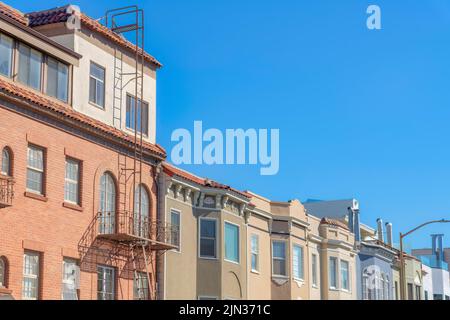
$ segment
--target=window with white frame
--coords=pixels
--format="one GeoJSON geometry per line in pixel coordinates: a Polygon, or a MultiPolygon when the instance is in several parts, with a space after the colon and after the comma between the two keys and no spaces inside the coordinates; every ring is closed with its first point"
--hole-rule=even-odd
{"type": "Polygon", "coordinates": [[[283,276],[283,277],[287,276],[286,257],[286,242],[284,241],[272,241],[272,274],[275,276],[283,276]]]}
{"type": "Polygon", "coordinates": [[[80,271],[79,266],[77,260],[67,258],[63,258],[63,268],[62,291],[62,300],[78,300],[79,298],[78,293],[80,277],[80,271]]]}
{"type": "Polygon", "coordinates": [[[217,235],[216,228],[217,230],[216,220],[214,219],[200,218],[200,258],[217,258],[217,246],[216,242],[217,235]]]}
{"type": "Polygon", "coordinates": [[[97,298],[99,300],[115,300],[115,269],[110,267],[104,266],[97,266],[97,293],[98,291],[97,298]]]}
{"type": "Polygon", "coordinates": [[[90,70],[89,97],[89,101],[94,104],[103,108],[104,108],[105,104],[105,69],[97,64],[91,61],[90,70]]]}
{"type": "Polygon", "coordinates": [[[38,51],[20,42],[19,47],[19,60],[18,81],[36,90],[41,90],[41,79],[43,54],[38,51]]]}
{"type": "Polygon", "coordinates": [[[69,67],[65,64],[53,58],[49,57],[47,59],[47,78],[46,93],[51,96],[56,98],[64,102],[68,101],[69,72],[69,67]]]}
{"type": "Polygon", "coordinates": [[[130,95],[127,95],[126,106],[126,126],[127,128],[140,133],[142,131],[143,135],[148,135],[148,127],[149,107],[148,103],[142,102],[139,98],[136,106],[136,98],[130,95]]]}
{"type": "Polygon", "coordinates": [[[9,148],[4,148],[2,151],[2,157],[1,170],[1,174],[7,176],[11,176],[11,155],[9,150],[7,149],[9,148]]]}
{"type": "Polygon", "coordinates": [[[239,263],[240,259],[239,254],[240,256],[239,243],[240,239],[239,232],[239,226],[225,221],[224,228],[224,232],[225,254],[225,260],[237,263],[239,263]]]}
{"type": "Polygon", "coordinates": [[[99,226],[99,230],[100,234],[112,234],[115,230],[115,220],[116,198],[116,189],[114,179],[110,173],[106,172],[102,176],[100,180],[100,186],[99,209],[100,213],[99,226]]]}
{"type": "Polygon", "coordinates": [[[44,192],[44,149],[34,146],[30,145],[28,146],[27,163],[27,190],[42,195],[44,192]]]}
{"type": "Polygon", "coordinates": [[[172,230],[171,235],[171,244],[175,246],[179,249],[180,249],[180,235],[181,237],[180,230],[180,212],[175,210],[171,210],[170,214],[171,214],[170,218],[172,230]]]}
{"type": "Polygon", "coordinates": [[[294,279],[299,280],[303,280],[304,276],[303,267],[303,249],[302,247],[298,245],[294,245],[293,248],[293,257],[292,255],[293,263],[293,275],[294,279]]]}
{"type": "Polygon", "coordinates": [[[258,272],[259,270],[259,236],[255,234],[252,234],[251,237],[251,270],[254,271],[258,272]]]}
{"type": "Polygon", "coordinates": [[[22,294],[22,298],[25,300],[37,300],[39,297],[39,280],[40,282],[39,275],[40,271],[39,264],[39,253],[29,252],[25,252],[24,255],[23,273],[22,294]]]}
{"type": "Polygon", "coordinates": [[[66,160],[65,173],[65,196],[64,201],[71,203],[78,205],[80,204],[80,161],[75,160],[67,158],[66,160]]]}
{"type": "Polygon", "coordinates": [[[134,293],[134,300],[149,300],[149,286],[147,274],[143,272],[137,272],[134,281],[133,291],[134,293]]]}
{"type": "Polygon", "coordinates": [[[349,262],[344,260],[341,260],[340,262],[341,274],[341,289],[344,290],[349,291],[350,289],[350,275],[349,262]]]}
{"type": "Polygon", "coordinates": [[[14,43],[13,39],[3,34],[0,34],[0,74],[7,77],[11,77],[12,73],[12,69],[13,53],[14,43]]]}
{"type": "Polygon", "coordinates": [[[337,281],[337,272],[338,268],[337,263],[337,258],[335,257],[330,257],[329,260],[329,288],[332,289],[337,289],[338,286],[337,281]]]}
{"type": "Polygon", "coordinates": [[[7,263],[6,258],[2,257],[0,257],[0,288],[2,288],[6,287],[6,280],[8,270],[7,269],[7,263]]]}
{"type": "Polygon", "coordinates": [[[318,267],[317,262],[317,256],[316,254],[312,254],[311,261],[312,259],[312,285],[317,287],[318,285],[318,275],[317,271],[318,267]]]}

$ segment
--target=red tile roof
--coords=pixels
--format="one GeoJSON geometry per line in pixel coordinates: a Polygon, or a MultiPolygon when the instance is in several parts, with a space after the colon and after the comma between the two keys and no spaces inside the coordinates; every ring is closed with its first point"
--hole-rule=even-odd
{"type": "MultiPolygon", "coordinates": [[[[67,21],[71,14],[67,12],[68,5],[66,6],[42,11],[34,12],[27,14],[29,21],[29,27],[35,27],[45,25],[58,23],[67,21]]],[[[81,16],[81,23],[92,31],[97,32],[119,45],[131,51],[135,52],[135,45],[118,34],[114,32],[97,21],[82,13],[81,16]]],[[[144,52],[145,60],[160,68],[163,65],[152,56],[146,52],[144,52]]]]}
{"type": "Polygon", "coordinates": [[[2,2],[0,2],[0,13],[2,13],[15,20],[25,25],[29,24],[28,23],[28,20],[23,13],[9,6],[2,2]]]}
{"type": "Polygon", "coordinates": [[[320,223],[321,224],[325,224],[340,227],[344,229],[349,230],[348,226],[343,222],[335,219],[327,218],[325,217],[324,219],[323,217],[320,223]]]}
{"type": "Polygon", "coordinates": [[[163,171],[171,177],[175,175],[183,178],[187,180],[206,187],[231,191],[236,193],[247,198],[251,198],[251,195],[245,192],[240,191],[229,186],[221,184],[215,181],[208,179],[199,177],[192,174],[184,170],[178,168],[172,165],[167,163],[163,163],[163,171]]]}
{"type": "MultiPolygon", "coordinates": [[[[19,84],[0,78],[0,93],[3,93],[9,96],[13,96],[25,100],[57,114],[62,115],[66,117],[88,126],[101,132],[110,135],[127,143],[134,144],[134,137],[118,129],[101,122],[74,110],[70,105],[54,100],[38,92],[29,89],[19,84]]],[[[144,142],[143,146],[144,150],[163,160],[166,156],[166,152],[161,146],[145,142],[144,142]]]]}

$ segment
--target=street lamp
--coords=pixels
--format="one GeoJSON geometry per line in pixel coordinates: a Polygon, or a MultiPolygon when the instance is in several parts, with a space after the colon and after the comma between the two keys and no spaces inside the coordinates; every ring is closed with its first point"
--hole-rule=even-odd
{"type": "Polygon", "coordinates": [[[400,296],[401,300],[405,300],[406,293],[405,290],[406,290],[405,285],[405,264],[404,259],[403,244],[403,240],[405,237],[427,225],[437,223],[450,223],[450,220],[443,219],[441,220],[435,220],[424,223],[404,234],[400,232],[400,288],[400,296]]]}

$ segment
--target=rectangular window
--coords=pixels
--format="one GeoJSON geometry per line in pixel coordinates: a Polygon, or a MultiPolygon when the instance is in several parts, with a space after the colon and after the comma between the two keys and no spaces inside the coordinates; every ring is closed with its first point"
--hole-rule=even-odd
{"type": "Polygon", "coordinates": [[[293,273],[294,279],[301,280],[303,279],[303,249],[301,246],[295,245],[293,247],[293,273]]]}
{"type": "Polygon", "coordinates": [[[94,104],[104,108],[105,104],[105,69],[96,64],[91,61],[90,70],[90,82],[89,84],[90,88],[89,93],[89,101],[94,104]]]}
{"type": "Polygon", "coordinates": [[[19,45],[19,64],[18,81],[32,88],[37,90],[41,90],[41,83],[42,61],[42,54],[38,51],[31,48],[21,43],[19,45]]]}
{"type": "Polygon", "coordinates": [[[56,98],[64,102],[68,102],[68,91],[69,69],[67,65],[58,61],[58,60],[48,57],[47,68],[47,82],[46,93],[51,96],[56,98]]]}
{"type": "Polygon", "coordinates": [[[78,205],[80,204],[80,183],[79,185],[80,177],[80,162],[76,160],[70,159],[66,159],[65,183],[65,196],[64,201],[78,205]]]}
{"type": "Polygon", "coordinates": [[[318,286],[318,282],[317,265],[317,256],[316,254],[312,254],[312,285],[314,286],[318,286]]]}
{"type": "Polygon", "coordinates": [[[259,271],[259,237],[260,236],[253,234],[251,236],[251,270],[254,271],[259,271]]]}
{"type": "Polygon", "coordinates": [[[337,289],[337,258],[335,257],[330,257],[329,260],[329,288],[332,289],[337,289]]]}
{"type": "Polygon", "coordinates": [[[178,251],[180,248],[180,215],[179,211],[171,210],[171,225],[172,229],[171,238],[171,244],[172,244],[178,247],[178,251]]]}
{"type": "Polygon", "coordinates": [[[399,285],[397,281],[396,280],[394,284],[395,290],[395,300],[399,300],[399,285]]]}
{"type": "Polygon", "coordinates": [[[347,261],[341,260],[340,266],[341,268],[341,288],[344,290],[349,291],[350,287],[349,280],[350,282],[350,277],[349,262],[347,261]]]}
{"type": "Polygon", "coordinates": [[[239,257],[240,252],[239,247],[239,226],[226,222],[225,223],[225,233],[224,231],[225,237],[225,259],[229,261],[239,263],[240,260],[239,257]]]}
{"type": "Polygon", "coordinates": [[[98,289],[97,290],[98,294],[97,296],[98,300],[115,300],[115,269],[110,267],[102,266],[97,266],[97,273],[98,277],[97,282],[98,289]]]}
{"type": "Polygon", "coordinates": [[[78,290],[79,288],[80,271],[77,260],[65,258],[63,260],[63,268],[62,291],[62,300],[78,300],[79,298],[78,290]]]}
{"type": "Polygon", "coordinates": [[[287,276],[286,259],[286,243],[283,241],[273,241],[272,244],[272,272],[274,276],[287,276]]]}
{"type": "Polygon", "coordinates": [[[147,274],[143,272],[137,272],[137,276],[134,280],[134,300],[149,300],[149,287],[147,274]]]}
{"type": "Polygon", "coordinates": [[[12,69],[13,49],[13,43],[14,45],[13,39],[2,34],[0,34],[0,74],[7,77],[11,77],[12,73],[12,69]]]}
{"type": "Polygon", "coordinates": [[[407,284],[408,294],[408,300],[414,300],[414,291],[413,284],[409,283],[407,284]]]}
{"type": "Polygon", "coordinates": [[[421,293],[422,287],[420,286],[415,286],[416,292],[416,300],[422,300],[422,296],[421,293]]]}
{"type": "Polygon", "coordinates": [[[148,103],[144,102],[142,103],[139,98],[136,109],[136,98],[129,95],[127,95],[126,114],[126,127],[134,131],[136,127],[138,132],[142,131],[143,135],[148,135],[148,126],[149,108],[148,103]]]}
{"type": "Polygon", "coordinates": [[[43,195],[44,193],[44,150],[41,148],[29,145],[28,149],[27,158],[27,190],[35,193],[43,195]]]}
{"type": "Polygon", "coordinates": [[[22,298],[25,300],[37,300],[39,297],[39,275],[40,271],[39,264],[39,253],[25,252],[24,257],[23,273],[22,294],[22,298]]]}
{"type": "Polygon", "coordinates": [[[216,220],[200,218],[200,258],[217,258],[216,251],[216,220]]]}

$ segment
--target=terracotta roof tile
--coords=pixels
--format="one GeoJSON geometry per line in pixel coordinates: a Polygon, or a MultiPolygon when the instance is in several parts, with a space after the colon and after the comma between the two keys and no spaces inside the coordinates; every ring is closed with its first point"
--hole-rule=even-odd
{"type": "MultiPolygon", "coordinates": [[[[128,143],[134,143],[134,137],[118,129],[101,122],[74,110],[71,106],[58,101],[56,101],[44,95],[15,83],[0,78],[0,92],[6,93],[8,95],[23,99],[46,109],[89,126],[102,132],[111,135],[116,138],[128,143]]],[[[144,142],[143,146],[145,150],[149,151],[160,158],[166,158],[166,151],[160,146],[146,142],[144,142]]]]}
{"type": "Polygon", "coordinates": [[[349,230],[348,226],[343,222],[338,220],[325,217],[324,219],[323,217],[320,223],[321,224],[325,224],[340,227],[344,229],[349,230]]]}
{"type": "Polygon", "coordinates": [[[167,163],[163,163],[163,168],[165,173],[171,176],[175,175],[183,178],[187,180],[203,186],[217,189],[228,190],[236,193],[247,198],[252,197],[248,193],[240,191],[231,187],[217,182],[212,180],[199,177],[192,174],[184,170],[182,170],[172,165],[167,163]]]}
{"type": "Polygon", "coordinates": [[[0,13],[2,13],[15,20],[25,25],[29,24],[28,23],[28,20],[23,13],[9,6],[2,2],[0,2],[0,13]]]}
{"type": "MultiPolygon", "coordinates": [[[[29,21],[29,26],[34,27],[62,22],[66,22],[71,15],[67,12],[68,5],[66,6],[42,11],[34,12],[27,14],[29,21]]],[[[82,13],[81,16],[81,22],[88,28],[93,31],[101,34],[110,40],[123,47],[134,52],[135,50],[135,45],[118,34],[114,32],[97,21],[82,13]]],[[[152,56],[146,52],[144,52],[145,60],[159,67],[163,65],[152,56]]]]}

